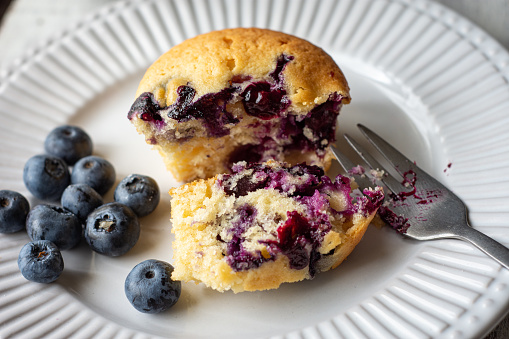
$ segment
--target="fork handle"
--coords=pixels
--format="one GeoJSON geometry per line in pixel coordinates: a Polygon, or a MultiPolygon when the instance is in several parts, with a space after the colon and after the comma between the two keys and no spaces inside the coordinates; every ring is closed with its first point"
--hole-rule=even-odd
{"type": "Polygon", "coordinates": [[[509,249],[500,243],[490,237],[479,231],[469,226],[470,227],[462,227],[460,231],[456,235],[459,239],[468,241],[506,268],[509,269],[509,249]]]}

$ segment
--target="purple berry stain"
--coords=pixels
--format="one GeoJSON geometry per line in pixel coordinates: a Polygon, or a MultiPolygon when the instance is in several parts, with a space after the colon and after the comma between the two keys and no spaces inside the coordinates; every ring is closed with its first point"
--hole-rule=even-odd
{"type": "Polygon", "coordinates": [[[286,95],[286,91],[283,87],[284,80],[282,74],[285,67],[295,57],[283,54],[277,59],[275,70],[269,75],[273,82],[272,84],[268,82],[256,82],[247,86],[241,95],[244,108],[247,114],[265,120],[269,120],[280,116],[282,112],[286,111],[290,104],[290,101],[286,95]]]}
{"type": "Polygon", "coordinates": [[[404,216],[399,216],[395,213],[389,208],[385,206],[379,206],[378,213],[382,220],[390,226],[399,233],[403,234],[406,233],[410,225],[408,222],[408,218],[402,217],[404,216]]]}
{"type": "MultiPolygon", "coordinates": [[[[279,242],[278,245],[282,251],[289,259],[291,268],[299,270],[307,267],[310,263],[310,256],[308,247],[312,246],[314,251],[318,245],[313,243],[313,229],[308,219],[304,217],[295,211],[287,213],[288,218],[284,224],[277,230],[279,242]]],[[[310,271],[314,270],[314,268],[310,267],[310,271]]]]}
{"type": "MultiPolygon", "coordinates": [[[[305,215],[292,211],[288,212],[286,220],[280,222],[277,232],[277,239],[265,242],[270,257],[265,257],[260,253],[245,252],[242,246],[243,239],[242,234],[255,222],[256,210],[251,206],[244,206],[235,213],[240,216],[232,231],[233,237],[227,245],[227,261],[234,270],[239,271],[260,266],[264,262],[274,259],[278,252],[288,257],[291,268],[298,270],[308,268],[310,276],[314,276],[317,270],[316,263],[322,256],[318,251],[324,236],[331,230],[332,225],[328,215],[322,211],[330,209],[328,191],[338,191],[349,197],[350,189],[350,178],[340,175],[333,181],[326,176],[320,167],[301,164],[291,167],[281,167],[273,168],[263,164],[254,164],[238,163],[232,167],[232,174],[224,174],[220,176],[218,183],[227,195],[243,196],[260,189],[274,189],[286,195],[295,199],[306,207],[305,215]]],[[[382,203],[384,197],[382,191],[375,191],[365,190],[365,196],[357,199],[357,204],[350,198],[345,209],[341,211],[332,210],[338,217],[351,215],[358,212],[365,215],[374,213],[382,203]]]]}
{"type": "Polygon", "coordinates": [[[245,250],[242,244],[244,240],[243,234],[249,227],[253,225],[257,211],[253,206],[245,205],[236,210],[239,218],[230,231],[232,238],[227,245],[226,256],[226,260],[230,266],[236,271],[246,270],[259,267],[263,263],[269,260],[273,258],[265,258],[260,252],[256,253],[252,253],[245,250]]]}
{"type": "Polygon", "coordinates": [[[411,226],[411,221],[407,218],[394,212],[398,207],[407,206],[411,204],[416,204],[420,208],[420,213],[416,216],[414,218],[419,221],[426,221],[425,214],[426,210],[429,209],[431,204],[436,204],[442,197],[444,193],[440,190],[430,190],[426,189],[422,190],[418,190],[416,186],[418,179],[417,175],[414,170],[409,170],[401,174],[403,175],[402,185],[410,190],[393,193],[389,195],[388,203],[378,209],[378,213],[382,220],[385,222],[398,232],[404,234],[411,226]],[[411,203],[407,199],[415,199],[411,203]]]}
{"type": "Polygon", "coordinates": [[[343,98],[341,95],[334,93],[329,97],[327,101],[317,106],[310,111],[304,119],[298,121],[296,116],[292,115],[288,115],[281,123],[281,128],[279,134],[279,138],[293,138],[293,142],[289,147],[290,149],[309,150],[323,150],[331,143],[335,141],[336,123],[336,119],[339,113],[339,109],[343,98]],[[311,140],[303,134],[305,129],[312,131],[313,135],[311,140]],[[322,142],[326,139],[326,143],[322,142]]]}

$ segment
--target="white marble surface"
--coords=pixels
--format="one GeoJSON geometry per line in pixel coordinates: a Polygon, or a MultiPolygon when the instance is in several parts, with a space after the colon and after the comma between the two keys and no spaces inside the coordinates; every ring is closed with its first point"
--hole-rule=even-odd
{"type": "MultiPolygon", "coordinates": [[[[113,0],[14,0],[7,10],[6,15],[0,23],[0,71],[16,65],[16,60],[24,55],[26,51],[37,46],[46,39],[50,38],[64,28],[69,26],[87,14],[108,3],[115,2],[113,0]]],[[[440,3],[450,8],[472,21],[501,43],[504,48],[509,49],[509,0],[436,0],[440,3]]],[[[509,321],[507,317],[494,331],[486,337],[490,339],[509,338],[509,321]]]]}

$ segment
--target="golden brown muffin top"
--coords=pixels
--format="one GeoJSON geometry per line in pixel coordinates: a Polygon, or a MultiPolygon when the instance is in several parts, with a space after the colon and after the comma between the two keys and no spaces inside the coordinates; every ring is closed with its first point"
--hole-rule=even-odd
{"type": "Polygon", "coordinates": [[[291,56],[295,59],[287,63],[282,72],[285,89],[292,104],[290,108],[295,112],[307,112],[315,106],[324,102],[335,92],[344,96],[343,103],[350,103],[349,87],[343,73],[333,60],[325,51],[305,40],[284,33],[258,28],[236,28],[221,30],[199,35],[171,48],[148,68],[137,90],[136,97],[145,92],[152,92],[160,103],[169,106],[177,100],[177,88],[185,84],[195,88],[197,97],[209,93],[218,92],[231,85],[232,79],[249,76],[254,81],[268,79],[271,73],[275,70],[278,58],[282,55],[291,56]]]}

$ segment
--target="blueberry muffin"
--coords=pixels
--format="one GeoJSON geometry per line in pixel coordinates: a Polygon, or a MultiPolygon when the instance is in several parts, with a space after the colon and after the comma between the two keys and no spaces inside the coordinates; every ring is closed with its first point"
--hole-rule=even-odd
{"type": "Polygon", "coordinates": [[[228,173],[233,163],[243,161],[260,163],[270,159],[296,164],[302,162],[327,168],[332,158],[329,146],[335,139],[336,122],[341,106],[350,102],[349,87],[342,72],[331,57],[321,49],[306,41],[290,35],[264,29],[250,28],[237,28],[211,32],[195,37],[173,47],[150,66],[142,79],[136,94],[136,99],[127,116],[139,132],[145,136],[146,142],[154,146],[162,154],[167,167],[178,181],[188,182],[198,178],[207,178],[220,173],[228,173]]]}
{"type": "Polygon", "coordinates": [[[286,282],[295,282],[312,278],[317,274],[337,267],[352,251],[362,238],[383,199],[383,191],[379,188],[365,190],[362,195],[354,199],[350,196],[351,182],[349,178],[340,175],[333,181],[326,176],[320,167],[302,164],[291,166],[270,160],[265,163],[253,163],[239,162],[232,167],[232,173],[218,175],[208,179],[200,179],[171,190],[172,232],[176,235],[173,244],[174,271],[171,277],[176,280],[202,282],[207,286],[219,291],[231,290],[235,292],[274,289],[286,282]]]}

